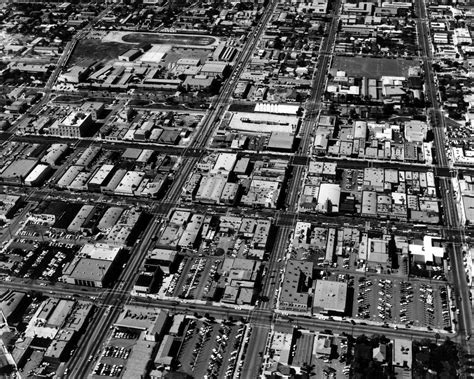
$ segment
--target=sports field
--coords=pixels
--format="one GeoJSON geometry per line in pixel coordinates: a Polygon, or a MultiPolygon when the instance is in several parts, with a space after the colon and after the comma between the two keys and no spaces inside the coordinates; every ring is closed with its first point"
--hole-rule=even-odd
{"type": "Polygon", "coordinates": [[[346,71],[348,75],[359,76],[363,76],[373,78],[377,78],[381,76],[407,76],[409,67],[412,66],[419,66],[419,62],[416,60],[396,59],[382,58],[356,57],[335,56],[333,62],[333,69],[346,71]]]}
{"type": "Polygon", "coordinates": [[[142,33],[128,33],[123,36],[122,40],[126,42],[137,43],[165,44],[174,45],[178,45],[205,46],[210,45],[216,42],[216,38],[207,36],[186,35],[172,34],[164,34],[142,33]]]}
{"type": "Polygon", "coordinates": [[[86,39],[78,42],[78,43],[69,62],[74,64],[79,62],[85,59],[91,59],[97,61],[107,62],[108,61],[117,59],[118,55],[126,51],[131,47],[127,43],[109,42],[103,42],[98,39],[86,39]]]}

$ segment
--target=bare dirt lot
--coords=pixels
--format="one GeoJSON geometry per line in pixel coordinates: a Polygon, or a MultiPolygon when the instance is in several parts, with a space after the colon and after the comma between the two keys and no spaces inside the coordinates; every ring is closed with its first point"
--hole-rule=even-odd
{"type": "Polygon", "coordinates": [[[335,56],[333,64],[333,68],[339,70],[346,71],[349,76],[363,76],[373,78],[377,78],[381,76],[407,76],[409,67],[412,66],[418,66],[418,62],[415,60],[378,58],[362,57],[357,57],[335,56]]]}

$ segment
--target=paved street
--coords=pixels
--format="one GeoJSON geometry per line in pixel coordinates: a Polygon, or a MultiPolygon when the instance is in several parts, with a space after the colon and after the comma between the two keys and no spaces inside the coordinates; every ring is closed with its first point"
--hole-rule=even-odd
{"type": "MultiPolygon", "coordinates": [[[[444,117],[440,109],[438,99],[438,93],[430,60],[432,53],[430,42],[430,36],[428,16],[425,1],[419,0],[415,2],[417,12],[419,19],[417,23],[418,33],[424,63],[426,94],[431,103],[431,122],[435,135],[436,152],[437,166],[445,167],[450,165],[447,157],[445,148],[444,121],[444,117]]],[[[472,313],[471,306],[468,294],[468,288],[463,263],[463,257],[461,245],[453,244],[451,252],[451,259],[453,270],[454,285],[456,296],[457,305],[460,310],[458,321],[458,336],[457,341],[463,345],[469,354],[473,354],[473,349],[472,341],[467,342],[466,339],[472,335],[472,313]]],[[[454,194],[454,189],[451,180],[442,177],[440,192],[445,205],[444,210],[445,217],[444,224],[449,227],[459,228],[461,240],[461,242],[465,242],[463,229],[457,211],[457,206],[454,194]]]]}

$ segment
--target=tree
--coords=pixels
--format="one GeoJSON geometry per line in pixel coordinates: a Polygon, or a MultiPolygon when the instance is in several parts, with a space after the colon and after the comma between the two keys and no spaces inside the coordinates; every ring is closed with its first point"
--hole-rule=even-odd
{"type": "Polygon", "coordinates": [[[315,365],[313,364],[310,365],[310,364],[306,362],[302,365],[301,369],[302,377],[305,378],[309,378],[314,375],[316,375],[315,369],[315,365]]]}
{"type": "Polygon", "coordinates": [[[383,112],[384,116],[388,117],[392,115],[394,112],[394,105],[392,104],[384,104],[383,107],[383,112]]]}

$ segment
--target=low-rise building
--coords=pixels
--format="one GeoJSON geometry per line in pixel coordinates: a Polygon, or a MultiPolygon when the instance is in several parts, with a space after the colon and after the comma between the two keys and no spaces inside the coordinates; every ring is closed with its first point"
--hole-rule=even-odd
{"type": "Polygon", "coordinates": [[[288,260],[286,269],[281,288],[279,302],[279,309],[300,312],[307,312],[310,310],[311,304],[309,291],[312,287],[313,263],[308,261],[288,260]]]}
{"type": "Polygon", "coordinates": [[[317,280],[314,293],[313,306],[313,311],[321,313],[333,313],[344,314],[346,307],[347,287],[347,283],[325,280],[317,280]]]}
{"type": "Polygon", "coordinates": [[[93,124],[91,113],[85,113],[76,111],[72,111],[61,123],[60,122],[57,128],[50,128],[51,134],[56,134],[60,136],[67,137],[83,137],[87,135],[91,132],[91,128],[93,124]]]}
{"type": "Polygon", "coordinates": [[[49,165],[45,164],[39,164],[35,166],[35,167],[26,177],[24,180],[25,185],[30,186],[37,186],[42,184],[46,179],[50,173],[51,172],[51,168],[49,165]]]}

